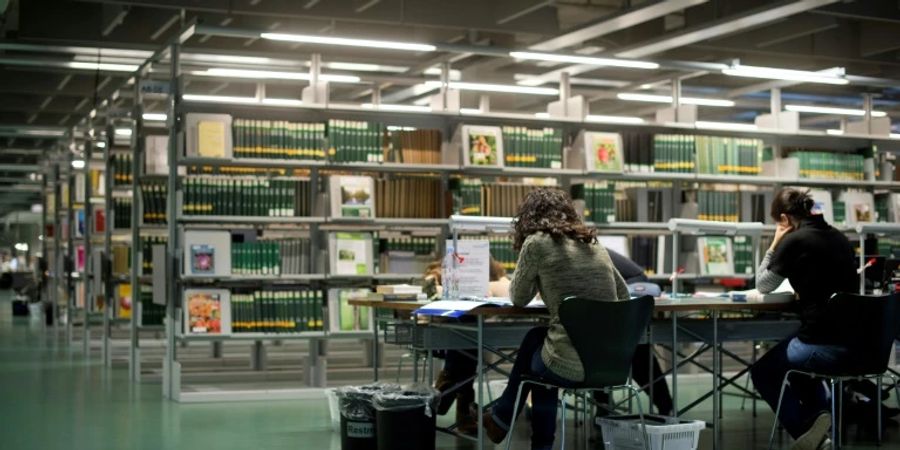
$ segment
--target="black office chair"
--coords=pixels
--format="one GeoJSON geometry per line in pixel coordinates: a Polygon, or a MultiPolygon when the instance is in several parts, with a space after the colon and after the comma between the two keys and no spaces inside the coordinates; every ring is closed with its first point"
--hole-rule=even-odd
{"type": "MultiPolygon", "coordinates": [[[[833,296],[828,302],[827,319],[837,334],[835,341],[854,350],[854,359],[851,370],[843,373],[814,373],[797,370],[789,370],[783,380],[775,415],[776,419],[770,434],[769,449],[773,448],[775,435],[783,397],[790,374],[799,374],[828,381],[831,391],[831,413],[832,417],[831,436],[833,449],[840,449],[841,445],[840,427],[841,428],[839,400],[843,390],[842,385],[844,381],[855,380],[875,380],[880,393],[883,377],[895,378],[887,370],[894,339],[900,330],[900,295],[868,296],[841,293],[833,296]]],[[[878,422],[877,440],[880,445],[882,421],[880,402],[877,402],[878,422]]]]}
{"type": "MultiPolygon", "coordinates": [[[[539,378],[524,377],[518,389],[510,432],[510,436],[514,428],[523,387],[525,383],[551,388],[563,389],[563,395],[570,394],[583,398],[587,406],[587,396],[595,391],[612,392],[616,390],[628,390],[632,395],[639,396],[639,389],[628,382],[635,349],[645,334],[654,306],[654,297],[645,296],[625,301],[610,301],[566,298],[559,307],[560,320],[578,354],[584,368],[585,380],[572,387],[560,387],[539,378]]],[[[649,450],[641,403],[637,401],[642,430],[643,448],[649,450]]],[[[562,401],[562,407],[561,448],[565,448],[566,401],[562,401]]],[[[507,439],[507,450],[511,448],[511,439],[507,439]]],[[[585,424],[585,430],[591,428],[585,424]]]]}

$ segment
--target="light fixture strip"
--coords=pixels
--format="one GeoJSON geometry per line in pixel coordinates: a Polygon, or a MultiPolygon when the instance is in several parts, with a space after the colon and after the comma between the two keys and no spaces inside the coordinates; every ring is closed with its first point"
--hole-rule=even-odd
{"type": "Polygon", "coordinates": [[[814,83],[841,85],[849,84],[849,80],[843,78],[843,68],[828,69],[823,71],[803,71],[768,67],[736,65],[722,70],[723,74],[731,76],[768,79],[777,80],[796,81],[814,83]]]}
{"type": "Polygon", "coordinates": [[[423,52],[431,52],[437,49],[434,45],[418,43],[361,39],[324,36],[306,35],[260,32],[260,38],[271,40],[327,45],[345,46],[399,50],[423,52]]]}
{"type": "MultiPolygon", "coordinates": [[[[784,106],[787,111],[809,113],[840,115],[853,116],[865,116],[865,110],[860,109],[833,107],[829,107],[809,105],[801,105],[789,104],[784,106]]],[[[883,111],[872,111],[872,117],[886,117],[887,113],[883,111]]]]}
{"type": "Polygon", "coordinates": [[[508,56],[516,59],[525,60],[532,60],[589,65],[596,66],[606,66],[649,70],[658,69],[660,65],[654,62],[614,58],[608,58],[574,55],[521,51],[511,51],[508,56]]]}

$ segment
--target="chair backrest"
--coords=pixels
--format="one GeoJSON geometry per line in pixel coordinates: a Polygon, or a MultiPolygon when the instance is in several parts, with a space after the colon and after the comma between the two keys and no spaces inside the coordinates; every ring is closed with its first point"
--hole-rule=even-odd
{"type": "Polygon", "coordinates": [[[584,386],[603,387],[625,384],[629,375],[636,347],[646,332],[654,306],[654,299],[648,295],[626,301],[612,301],[571,298],[564,300],[559,309],[560,320],[580,358],[585,372],[584,386]]]}
{"type": "Polygon", "coordinates": [[[887,369],[893,342],[900,331],[900,295],[896,294],[880,296],[865,296],[856,294],[838,293],[829,300],[828,307],[829,323],[834,329],[836,342],[852,349],[854,354],[853,375],[884,373],[887,369]]]}

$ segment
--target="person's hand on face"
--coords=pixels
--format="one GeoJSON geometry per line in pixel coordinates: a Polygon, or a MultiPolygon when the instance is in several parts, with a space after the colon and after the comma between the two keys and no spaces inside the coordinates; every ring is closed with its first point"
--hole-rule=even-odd
{"type": "Polygon", "coordinates": [[[789,218],[784,214],[782,214],[779,221],[777,222],[775,235],[772,243],[769,250],[775,250],[775,249],[785,236],[791,232],[795,229],[789,218]]]}

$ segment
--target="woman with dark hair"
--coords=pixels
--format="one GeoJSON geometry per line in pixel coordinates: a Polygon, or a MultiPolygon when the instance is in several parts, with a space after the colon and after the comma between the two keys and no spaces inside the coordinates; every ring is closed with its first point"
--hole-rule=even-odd
{"type": "MultiPolygon", "coordinates": [[[[487,435],[494,443],[499,443],[505,438],[512,420],[517,392],[524,374],[538,376],[561,386],[571,385],[584,380],[584,370],[579,357],[559,319],[558,311],[563,299],[573,296],[589,299],[616,300],[628,300],[629,296],[626,284],[614,267],[606,250],[597,241],[594,230],[586,227],[577,213],[568,194],[556,188],[540,188],[529,193],[520,206],[514,221],[513,249],[519,252],[516,268],[510,286],[510,299],[516,306],[525,306],[539,293],[548,309],[550,317],[549,327],[537,327],[527,333],[520,347],[505,390],[492,409],[485,411],[483,417],[487,435]]],[[[555,438],[557,391],[525,384],[518,408],[519,412],[530,392],[532,400],[532,449],[551,449],[555,438]]]]}
{"type": "MultiPolygon", "coordinates": [[[[789,370],[796,369],[810,372],[837,371],[851,363],[851,351],[833,341],[836,328],[847,325],[828,321],[826,314],[827,300],[837,292],[854,292],[858,284],[853,248],[844,234],[827,224],[822,215],[811,213],[814,203],[808,192],[787,188],[777,193],[771,206],[771,215],[777,226],[775,236],[757,272],[757,289],[763,293],[773,292],[786,278],[800,298],[798,302],[801,325],[798,334],[779,343],[755,363],[751,370],[753,382],[762,397],[775,410],[777,405],[783,378],[789,370]]],[[[778,419],[795,441],[791,449],[809,449],[832,448],[827,436],[831,421],[826,389],[820,381],[801,376],[792,376],[785,391],[778,419]]]]}

